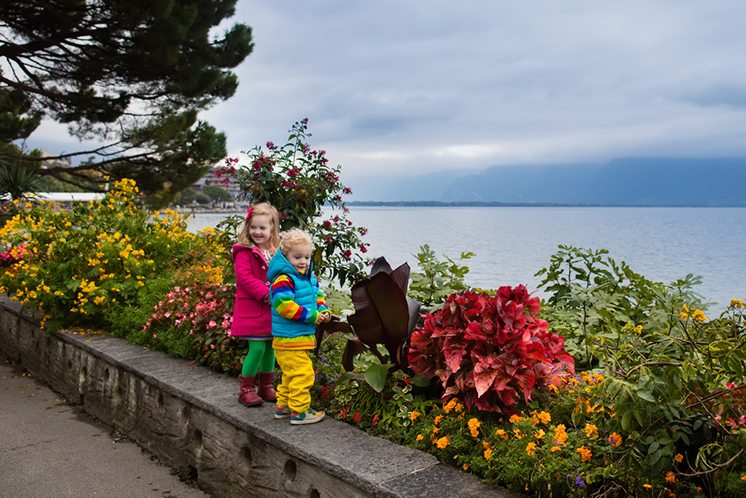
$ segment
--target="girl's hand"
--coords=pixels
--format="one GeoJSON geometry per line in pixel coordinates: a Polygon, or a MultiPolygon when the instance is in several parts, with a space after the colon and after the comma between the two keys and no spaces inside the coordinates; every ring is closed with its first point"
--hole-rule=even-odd
{"type": "Polygon", "coordinates": [[[324,311],[319,314],[319,317],[322,323],[326,323],[330,321],[331,319],[331,315],[329,311],[324,311]]]}

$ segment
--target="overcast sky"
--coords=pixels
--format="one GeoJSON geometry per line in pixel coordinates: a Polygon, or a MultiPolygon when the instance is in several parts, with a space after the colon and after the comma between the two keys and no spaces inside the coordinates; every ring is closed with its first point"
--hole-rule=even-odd
{"type": "Polygon", "coordinates": [[[312,146],[326,149],[331,162],[342,165],[345,179],[373,173],[413,173],[456,168],[479,169],[493,165],[604,161],[616,157],[639,156],[698,157],[746,156],[746,4],[743,0],[598,1],[554,0],[530,1],[340,0],[239,0],[235,21],[252,26],[255,50],[237,70],[241,84],[235,96],[202,115],[227,135],[231,155],[266,141],[283,142],[293,121],[309,117],[312,146]]]}

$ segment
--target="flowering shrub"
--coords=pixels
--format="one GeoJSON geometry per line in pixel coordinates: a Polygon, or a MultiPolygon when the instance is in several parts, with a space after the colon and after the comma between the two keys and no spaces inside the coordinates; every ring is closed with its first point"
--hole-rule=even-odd
{"type": "Polygon", "coordinates": [[[339,181],[340,166],[330,166],[325,150],[313,150],[306,141],[309,136],[307,118],[293,124],[287,143],[279,146],[267,141],[265,147],[257,146],[245,152],[248,164],[240,164],[240,158],[228,158],[223,166],[217,169],[218,175],[234,179],[250,202],[268,201],[280,211],[282,229],[298,227],[309,231],[315,240],[316,249],[314,259],[317,273],[332,280],[337,279],[341,284],[352,283],[361,274],[366,262],[362,254],[367,252],[367,245],[359,238],[368,232],[364,227],[355,227],[346,216],[348,211],[343,201],[342,195],[352,192],[339,181]],[[336,214],[325,220],[319,221],[324,205],[337,209],[336,214]]]}
{"type": "Polygon", "coordinates": [[[415,373],[429,377],[438,377],[444,390],[442,398],[445,402],[456,396],[469,407],[476,406],[479,410],[512,413],[519,401],[530,402],[534,388],[553,382],[553,377],[564,371],[573,372],[573,358],[564,351],[562,338],[548,331],[547,322],[535,317],[539,310],[539,299],[531,297],[523,285],[514,288],[501,287],[494,296],[479,292],[469,291],[451,295],[441,309],[425,316],[423,326],[414,330],[410,340],[409,365],[415,373]]]}
{"type": "Polygon", "coordinates": [[[70,211],[57,211],[51,204],[41,203],[15,215],[0,230],[0,241],[15,247],[23,247],[22,255],[16,249],[13,261],[0,276],[0,291],[42,312],[52,326],[75,324],[103,325],[107,322],[106,315],[111,309],[137,306],[147,281],[167,278],[214,282],[222,281],[223,264],[211,252],[209,240],[187,232],[185,220],[175,212],[152,213],[137,205],[138,190],[133,181],[124,179],[115,183],[102,200],[75,205],[70,211]]]}
{"type": "Polygon", "coordinates": [[[565,330],[585,364],[597,364],[609,374],[598,393],[599,403],[613,405],[616,415],[610,429],[628,435],[629,444],[623,454],[626,468],[637,475],[654,477],[668,468],[673,455],[683,455],[684,463],[671,477],[699,485],[711,495],[724,496],[746,471],[744,414],[746,387],[746,332],[743,300],[734,298],[720,317],[710,320],[701,302],[690,289],[698,278],[689,276],[670,285],[652,282],[605,255],[608,251],[588,251],[562,246],[548,269],[540,272],[546,274],[544,285],[555,293],[543,304],[542,317],[550,320],[554,329],[565,330]]]}
{"type": "Polygon", "coordinates": [[[154,307],[152,315],[144,326],[138,342],[163,350],[172,355],[191,358],[216,370],[235,374],[240,371],[243,358],[246,353],[246,341],[237,340],[229,336],[232,321],[233,303],[235,289],[233,285],[203,284],[185,288],[177,287],[172,290],[154,307]]]}

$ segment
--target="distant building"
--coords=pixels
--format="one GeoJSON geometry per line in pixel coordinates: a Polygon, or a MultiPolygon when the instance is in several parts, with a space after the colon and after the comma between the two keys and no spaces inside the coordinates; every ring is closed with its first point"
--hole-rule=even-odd
{"type": "MultiPolygon", "coordinates": [[[[202,191],[207,186],[216,186],[224,189],[230,193],[235,200],[241,193],[240,187],[237,183],[233,182],[231,177],[227,176],[218,176],[215,171],[215,167],[211,167],[205,175],[192,185],[193,190],[202,191]]],[[[222,166],[223,162],[221,161],[215,166],[222,166]]]]}
{"type": "Polygon", "coordinates": [[[59,167],[72,167],[72,161],[70,157],[60,159],[56,157],[59,155],[44,149],[38,149],[43,159],[41,165],[42,168],[59,167]]]}

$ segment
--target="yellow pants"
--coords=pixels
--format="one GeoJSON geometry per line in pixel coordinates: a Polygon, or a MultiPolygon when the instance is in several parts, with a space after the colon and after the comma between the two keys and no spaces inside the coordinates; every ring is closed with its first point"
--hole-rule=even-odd
{"type": "Polygon", "coordinates": [[[300,413],[307,411],[310,406],[311,400],[310,390],[314,383],[315,376],[309,350],[275,350],[276,359],[282,371],[282,378],[277,390],[277,405],[289,407],[292,411],[300,413]]]}

